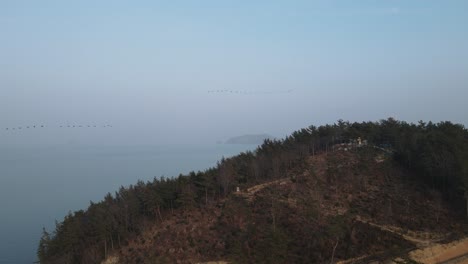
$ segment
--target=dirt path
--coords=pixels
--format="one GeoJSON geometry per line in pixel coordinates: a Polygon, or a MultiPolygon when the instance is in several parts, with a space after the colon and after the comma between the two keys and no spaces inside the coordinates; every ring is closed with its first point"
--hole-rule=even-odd
{"type": "Polygon", "coordinates": [[[439,264],[468,264],[468,254],[461,256],[454,258],[456,259],[451,259],[442,263],[439,264]]]}
{"type": "Polygon", "coordinates": [[[378,228],[383,231],[392,233],[400,236],[404,239],[413,243],[420,248],[424,248],[439,242],[443,240],[447,236],[438,234],[426,232],[405,231],[398,227],[386,225],[380,225],[361,218],[358,216],[356,220],[367,224],[374,227],[378,228]]]}
{"type": "Polygon", "coordinates": [[[251,187],[244,191],[236,192],[235,194],[245,198],[249,201],[252,201],[256,193],[260,191],[269,186],[277,184],[282,185],[280,184],[285,184],[289,181],[291,180],[287,179],[280,179],[274,181],[268,182],[251,187]]]}
{"type": "MultiPolygon", "coordinates": [[[[382,225],[376,224],[358,217],[356,220],[380,229],[384,231],[399,235],[404,239],[415,244],[419,249],[409,252],[409,257],[413,260],[419,263],[430,264],[468,264],[468,238],[463,239],[444,244],[439,243],[446,237],[442,235],[426,232],[419,232],[411,231],[405,232],[400,228],[392,226],[382,225]]],[[[350,263],[348,260],[340,263],[350,263]]]]}

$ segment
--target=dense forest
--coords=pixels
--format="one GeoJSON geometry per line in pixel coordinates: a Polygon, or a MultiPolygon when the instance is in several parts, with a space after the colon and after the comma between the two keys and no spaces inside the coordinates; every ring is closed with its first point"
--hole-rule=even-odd
{"type": "Polygon", "coordinates": [[[242,188],[269,181],[286,177],[287,171],[293,168],[302,166],[308,157],[322,153],[334,151],[339,144],[357,144],[358,139],[373,147],[386,151],[400,164],[413,173],[415,180],[426,186],[440,191],[448,202],[457,210],[468,211],[468,130],[461,125],[448,122],[412,124],[391,119],[374,122],[351,123],[341,120],[332,125],[312,126],[299,130],[280,140],[267,140],[254,151],[242,153],[234,157],[221,159],[216,167],[171,178],[157,178],[149,182],[140,181],[133,185],[121,188],[113,194],[107,194],[102,201],[90,204],[87,209],[69,213],[62,222],[57,222],[55,230],[49,234],[45,229],[39,243],[37,254],[40,263],[97,263],[107,257],[109,253],[124,246],[128,240],[137,236],[147,227],[148,223],[161,221],[176,210],[202,209],[230,195],[238,187],[242,188]]]}

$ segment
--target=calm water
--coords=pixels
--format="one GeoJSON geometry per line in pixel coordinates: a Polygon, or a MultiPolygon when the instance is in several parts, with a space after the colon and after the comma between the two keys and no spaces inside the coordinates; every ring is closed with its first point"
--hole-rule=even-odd
{"type": "Polygon", "coordinates": [[[148,180],[161,176],[173,176],[193,170],[202,170],[215,165],[222,156],[231,156],[256,147],[249,145],[212,145],[210,146],[156,146],[122,147],[112,146],[100,147],[78,146],[30,147],[0,147],[0,263],[31,263],[36,260],[37,243],[41,235],[42,227],[46,227],[49,231],[53,229],[55,220],[61,221],[69,210],[85,209],[89,205],[89,201],[100,201],[108,191],[112,193],[122,186],[136,183],[137,179],[148,180]]]}

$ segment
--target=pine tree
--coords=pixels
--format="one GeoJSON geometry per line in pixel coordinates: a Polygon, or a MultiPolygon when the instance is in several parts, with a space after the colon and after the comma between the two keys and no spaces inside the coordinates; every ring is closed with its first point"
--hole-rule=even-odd
{"type": "Polygon", "coordinates": [[[38,247],[37,252],[37,256],[39,260],[40,263],[43,263],[47,259],[49,251],[50,243],[51,239],[49,234],[43,226],[42,236],[41,234],[41,236],[38,247]]]}

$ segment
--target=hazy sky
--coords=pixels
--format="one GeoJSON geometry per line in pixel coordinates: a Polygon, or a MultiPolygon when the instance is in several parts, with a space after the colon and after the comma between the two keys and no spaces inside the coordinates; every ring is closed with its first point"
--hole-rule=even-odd
{"type": "Polygon", "coordinates": [[[219,1],[94,1],[45,1],[4,0],[0,2],[0,143],[53,143],[114,144],[209,143],[246,133],[268,133],[279,137],[308,125],[329,123],[341,119],[353,121],[376,120],[392,116],[402,120],[450,120],[468,125],[468,1],[417,0],[311,1],[219,1]],[[56,127],[67,124],[112,124],[112,129],[60,129],[56,127]],[[43,123],[49,128],[33,131],[5,131],[6,127],[26,126],[43,123]],[[217,89],[251,91],[251,94],[207,93],[217,89]]]}

